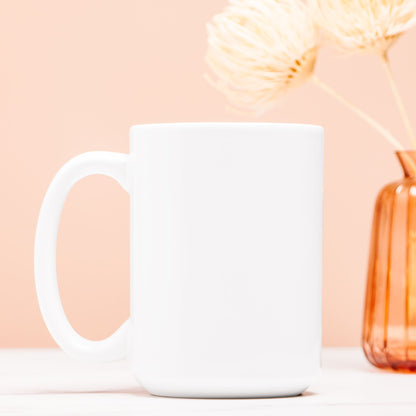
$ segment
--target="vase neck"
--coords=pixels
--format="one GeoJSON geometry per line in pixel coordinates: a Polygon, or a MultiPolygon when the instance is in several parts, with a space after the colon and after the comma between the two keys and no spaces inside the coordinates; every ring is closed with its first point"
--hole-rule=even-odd
{"type": "Polygon", "coordinates": [[[410,150],[412,151],[397,151],[396,154],[402,167],[404,174],[404,176],[408,178],[413,177],[411,178],[416,178],[416,151],[410,150]]]}

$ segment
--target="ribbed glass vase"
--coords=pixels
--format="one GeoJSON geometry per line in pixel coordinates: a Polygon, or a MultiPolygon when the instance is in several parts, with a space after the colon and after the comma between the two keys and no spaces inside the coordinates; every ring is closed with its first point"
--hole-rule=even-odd
{"type": "Polygon", "coordinates": [[[372,364],[380,368],[387,368],[399,371],[416,371],[416,152],[412,151],[396,152],[404,172],[404,177],[400,180],[386,185],[379,193],[375,207],[369,260],[364,320],[362,342],[365,355],[372,364]]]}

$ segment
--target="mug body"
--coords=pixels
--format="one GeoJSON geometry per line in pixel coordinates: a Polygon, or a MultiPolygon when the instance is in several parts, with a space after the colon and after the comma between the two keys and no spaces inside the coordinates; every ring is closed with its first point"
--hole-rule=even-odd
{"type": "Polygon", "coordinates": [[[320,366],[321,322],[323,144],[323,129],[319,126],[264,123],[180,123],[133,126],[130,133],[131,151],[128,168],[131,196],[131,341],[129,356],[135,376],[148,391],[157,395],[183,397],[264,397],[297,395],[306,389],[317,375],[320,366]]]}

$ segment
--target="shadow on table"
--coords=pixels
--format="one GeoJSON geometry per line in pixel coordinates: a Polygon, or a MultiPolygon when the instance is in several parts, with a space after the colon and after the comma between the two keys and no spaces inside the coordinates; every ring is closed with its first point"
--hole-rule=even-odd
{"type": "Polygon", "coordinates": [[[356,372],[365,373],[382,374],[390,371],[377,368],[372,365],[366,361],[363,360],[358,362],[351,362],[347,361],[343,362],[338,362],[334,365],[331,366],[330,371],[339,372],[339,371],[356,372]]]}
{"type": "Polygon", "coordinates": [[[151,397],[153,396],[141,387],[135,388],[117,388],[97,390],[58,389],[43,389],[26,391],[22,391],[14,394],[15,395],[63,395],[80,394],[84,395],[93,394],[122,394],[138,396],[143,397],[151,397]]]}
{"type": "MultiPolygon", "coordinates": [[[[139,386],[138,388],[117,388],[105,390],[79,390],[61,389],[63,390],[56,389],[32,390],[29,392],[22,391],[14,395],[63,395],[80,394],[84,395],[93,394],[108,394],[131,395],[139,397],[154,397],[164,399],[180,399],[180,398],[157,396],[151,394],[139,386]]],[[[190,398],[185,400],[245,400],[249,401],[262,400],[277,400],[282,399],[287,400],[294,399],[305,398],[317,395],[317,393],[306,391],[300,395],[289,397],[274,397],[252,398],[219,399],[204,399],[190,398]]]]}

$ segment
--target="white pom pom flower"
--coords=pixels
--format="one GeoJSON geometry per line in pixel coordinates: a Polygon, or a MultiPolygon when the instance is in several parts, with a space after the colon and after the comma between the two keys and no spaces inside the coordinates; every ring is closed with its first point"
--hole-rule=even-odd
{"type": "Polygon", "coordinates": [[[314,22],[301,0],[230,0],[229,5],[224,12],[214,17],[208,25],[208,45],[207,62],[218,79],[210,82],[220,91],[237,107],[249,109],[258,112],[262,112],[268,109],[282,93],[306,81],[313,72],[317,49],[317,34],[314,22]]]}
{"type": "Polygon", "coordinates": [[[416,0],[310,0],[310,5],[316,21],[327,39],[331,41],[340,49],[347,52],[356,52],[386,54],[388,49],[404,31],[416,24],[416,0]]]}

